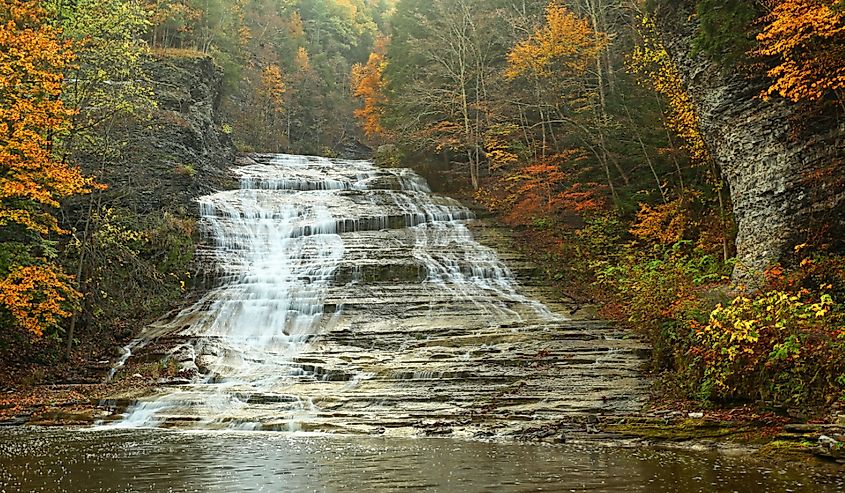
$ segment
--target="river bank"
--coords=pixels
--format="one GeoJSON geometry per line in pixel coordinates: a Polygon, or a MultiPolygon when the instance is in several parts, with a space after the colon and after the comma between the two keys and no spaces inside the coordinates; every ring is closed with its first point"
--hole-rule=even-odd
{"type": "MultiPolygon", "coordinates": [[[[693,411],[654,408],[650,410],[624,417],[587,416],[581,419],[535,427],[528,426],[520,433],[507,436],[491,434],[479,439],[500,443],[588,444],[604,447],[643,448],[700,451],[752,457],[774,464],[795,463],[835,466],[845,465],[842,443],[845,436],[845,416],[834,423],[803,423],[743,408],[715,411],[693,411]]],[[[0,429],[27,427],[87,427],[121,420],[121,415],[131,403],[131,399],[114,399],[115,396],[140,396],[151,392],[162,384],[150,379],[137,377],[127,381],[102,384],[45,386],[3,394],[0,398],[0,429]]],[[[439,427],[420,422],[410,436],[453,438],[453,434],[444,423],[439,427]]]]}

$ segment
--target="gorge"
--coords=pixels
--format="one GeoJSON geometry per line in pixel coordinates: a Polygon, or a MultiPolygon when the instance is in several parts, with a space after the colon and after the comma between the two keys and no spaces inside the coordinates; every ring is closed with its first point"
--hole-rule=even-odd
{"type": "Polygon", "coordinates": [[[842,491],[845,460],[845,125],[845,0],[548,0],[0,0],[0,330],[0,491],[667,491],[842,491]]]}

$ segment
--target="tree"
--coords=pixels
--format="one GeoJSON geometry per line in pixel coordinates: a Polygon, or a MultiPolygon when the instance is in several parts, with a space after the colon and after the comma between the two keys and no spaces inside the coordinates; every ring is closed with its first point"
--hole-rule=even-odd
{"type": "Polygon", "coordinates": [[[274,114],[280,114],[284,112],[284,95],[286,91],[286,87],[280,67],[274,63],[265,67],[262,73],[261,86],[261,92],[269,104],[269,107],[274,114]]]}
{"type": "MultiPolygon", "coordinates": [[[[122,152],[136,134],[120,131],[127,121],[147,122],[156,106],[143,62],[149,50],[142,37],[149,25],[147,13],[139,2],[127,0],[78,0],[71,2],[48,0],[46,5],[53,21],[61,28],[63,37],[72,43],[78,62],[65,73],[68,80],[61,95],[67,107],[74,108],[74,115],[66,131],[56,143],[55,149],[63,161],[82,163],[87,173],[104,183],[119,173],[130,175],[132,166],[116,170],[109,166],[118,161],[122,152]]],[[[71,253],[75,271],[75,289],[83,294],[82,315],[89,315],[93,297],[99,292],[97,282],[90,274],[99,251],[95,240],[98,228],[102,227],[103,187],[88,198],[87,204],[76,205],[82,211],[73,227],[74,240],[64,253],[71,253]]],[[[68,354],[71,350],[79,317],[75,315],[68,325],[66,339],[68,354]]]]}
{"type": "Polygon", "coordinates": [[[684,141],[684,147],[694,162],[705,163],[710,160],[710,154],[705,141],[700,131],[698,112],[687,91],[680,72],[672,60],[659,38],[653,21],[647,17],[643,17],[640,32],[642,43],[634,49],[629,59],[629,69],[642,76],[642,81],[658,93],[665,97],[668,103],[667,125],[684,141]]]}
{"type": "Polygon", "coordinates": [[[774,81],[766,91],[766,95],[778,94],[793,101],[819,101],[831,95],[845,109],[845,22],[845,4],[839,0],[783,0],[776,5],[766,20],[766,25],[757,38],[759,44],[756,55],[774,58],[776,64],[767,73],[774,81]]]}
{"type": "Polygon", "coordinates": [[[611,161],[627,184],[627,175],[611,157],[607,148],[604,129],[608,120],[602,76],[602,55],[609,41],[604,33],[595,31],[587,20],[579,17],[568,9],[551,1],[545,11],[544,23],[535,29],[528,38],[517,43],[508,54],[508,66],[505,73],[508,79],[526,78],[534,86],[542,136],[541,153],[544,157],[548,146],[546,128],[550,128],[548,136],[555,140],[554,123],[564,124],[582,135],[582,144],[590,148],[603,167],[610,190],[615,193],[610,167],[611,161]],[[588,70],[592,66],[596,67],[594,80],[588,70]],[[591,115],[585,122],[584,115],[591,115]]]}
{"type": "Polygon", "coordinates": [[[353,95],[362,100],[362,106],[354,111],[355,117],[359,120],[366,135],[371,139],[375,139],[385,133],[382,122],[386,97],[384,92],[386,83],[384,79],[384,73],[386,66],[385,56],[387,48],[388,39],[383,37],[377,41],[375,50],[370,56],[366,65],[357,64],[352,67],[352,78],[353,95]]]}
{"type": "Polygon", "coordinates": [[[564,7],[552,3],[546,8],[545,24],[537,29],[528,39],[519,42],[508,54],[508,67],[506,71],[507,78],[513,79],[529,73],[544,78],[564,76],[577,79],[585,74],[589,65],[595,57],[604,47],[606,41],[592,30],[587,21],[580,18],[564,7]]]}
{"type": "Polygon", "coordinates": [[[487,128],[493,123],[492,93],[502,75],[495,63],[503,57],[506,43],[502,39],[504,19],[499,2],[485,2],[470,0],[424,2],[417,0],[400,1],[393,20],[395,30],[388,53],[386,73],[388,102],[385,113],[385,125],[394,133],[405,137],[406,143],[411,142],[418,148],[447,152],[465,163],[472,186],[478,189],[485,162],[483,137],[487,128]]]}
{"type": "Polygon", "coordinates": [[[70,68],[74,58],[68,43],[61,40],[61,31],[47,23],[47,13],[37,0],[1,0],[0,5],[0,125],[0,236],[4,245],[0,265],[0,304],[11,317],[13,323],[37,336],[57,326],[58,318],[70,315],[70,306],[78,296],[52,259],[54,255],[48,235],[63,232],[53,212],[61,199],[88,191],[91,181],[83,176],[79,169],[56,159],[53,154],[54,136],[66,129],[74,113],[61,100],[64,71],[70,68]]]}

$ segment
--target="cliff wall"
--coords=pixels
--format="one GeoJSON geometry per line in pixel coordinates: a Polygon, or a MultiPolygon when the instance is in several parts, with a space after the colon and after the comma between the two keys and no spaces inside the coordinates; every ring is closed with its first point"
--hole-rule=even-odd
{"type": "MultiPolygon", "coordinates": [[[[223,83],[223,70],[209,57],[198,53],[182,52],[176,55],[152,56],[144,62],[144,76],[150,81],[154,103],[149,112],[151,118],[123,118],[100,130],[115,147],[114,152],[76,157],[85,172],[108,187],[90,195],[73,198],[64,208],[63,226],[74,234],[67,237],[66,271],[76,273],[84,297],[74,336],[84,356],[106,352],[100,359],[108,359],[109,344],[120,345],[147,324],[184,303],[185,298],[204,289],[202,268],[194,257],[200,234],[196,225],[199,209],[195,199],[210,192],[234,186],[228,172],[235,159],[235,147],[219,112],[223,83]]],[[[97,382],[103,375],[95,371],[92,379],[97,382]]]]}
{"type": "Polygon", "coordinates": [[[793,135],[797,106],[778,97],[766,102],[758,97],[765,83],[762,77],[755,81],[727,70],[702,55],[692,56],[692,44],[696,31],[696,22],[689,12],[680,7],[663,12],[658,21],[664,44],[683,75],[689,91],[698,108],[704,137],[729,186],[738,228],[736,243],[738,263],[733,277],[741,281],[750,280],[768,265],[786,258],[796,244],[805,241],[812,225],[822,218],[834,228],[841,230],[845,221],[845,190],[830,183],[815,179],[816,172],[842,159],[845,154],[845,124],[821,130],[812,135],[796,139],[793,135]]]}
{"type": "Polygon", "coordinates": [[[153,108],[151,121],[137,122],[129,121],[121,128],[126,146],[118,162],[106,167],[99,176],[109,187],[108,198],[121,206],[142,214],[164,211],[187,216],[197,215],[194,199],[212,190],[227,187],[227,169],[234,162],[235,148],[227,127],[221,120],[219,111],[223,81],[223,71],[210,57],[199,54],[185,54],[178,56],[154,56],[144,63],[145,74],[152,80],[152,88],[157,106],[153,108]]]}

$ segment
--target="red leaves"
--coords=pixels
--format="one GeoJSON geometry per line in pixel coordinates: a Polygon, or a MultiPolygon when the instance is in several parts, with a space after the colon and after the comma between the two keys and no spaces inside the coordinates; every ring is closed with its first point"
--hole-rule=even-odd
{"type": "Polygon", "coordinates": [[[560,215],[577,214],[604,209],[607,205],[604,194],[605,186],[590,182],[585,183],[576,181],[577,170],[575,166],[585,158],[579,150],[570,150],[525,165],[514,170],[508,174],[497,178],[480,193],[475,196],[489,207],[499,209],[505,214],[505,221],[513,225],[525,225],[539,222],[554,221],[560,215]]]}

